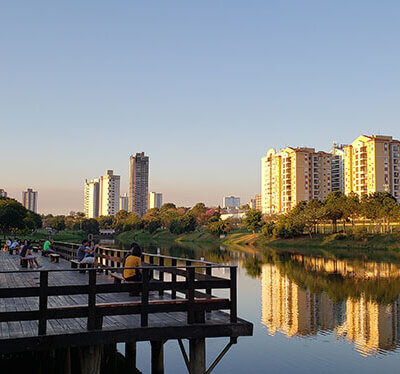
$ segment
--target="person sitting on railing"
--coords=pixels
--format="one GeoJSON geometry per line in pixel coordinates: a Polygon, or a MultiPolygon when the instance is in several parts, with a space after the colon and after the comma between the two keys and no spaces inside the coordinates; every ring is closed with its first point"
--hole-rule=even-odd
{"type": "Polygon", "coordinates": [[[11,254],[14,252],[15,249],[16,253],[17,254],[18,254],[20,249],[20,244],[18,240],[19,239],[14,239],[14,240],[10,246],[9,245],[9,250],[11,254]]]}
{"type": "Polygon", "coordinates": [[[141,266],[141,259],[142,251],[140,246],[136,243],[132,243],[130,247],[130,253],[125,258],[123,263],[123,267],[128,268],[123,270],[123,276],[126,281],[142,281],[142,275],[139,269],[130,269],[132,268],[141,266]]]}
{"type": "Polygon", "coordinates": [[[41,267],[38,262],[36,257],[33,255],[32,251],[32,247],[29,241],[27,240],[25,240],[20,253],[19,256],[22,259],[26,259],[28,262],[30,266],[30,268],[34,268],[34,264],[36,264],[36,267],[39,268],[41,267]]]}
{"type": "Polygon", "coordinates": [[[9,250],[9,248],[12,243],[10,239],[8,238],[7,238],[4,244],[3,250],[4,252],[8,252],[9,250]]]}

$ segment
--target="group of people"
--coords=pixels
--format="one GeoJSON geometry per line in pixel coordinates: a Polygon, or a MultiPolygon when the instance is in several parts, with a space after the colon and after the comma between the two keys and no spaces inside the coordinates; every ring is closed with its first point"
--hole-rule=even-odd
{"type": "MultiPolygon", "coordinates": [[[[129,251],[123,260],[122,267],[124,268],[123,273],[124,279],[128,281],[142,281],[142,275],[140,270],[135,268],[140,267],[142,263],[141,261],[142,251],[141,247],[136,243],[132,243],[129,251]]],[[[3,251],[18,254],[20,259],[26,259],[31,268],[40,268],[41,266],[38,262],[36,256],[33,255],[33,250],[30,241],[26,240],[25,239],[22,245],[20,240],[16,238],[13,240],[7,238],[3,247],[3,251]]],[[[81,263],[92,264],[96,267],[97,263],[95,253],[98,246],[93,240],[83,240],[82,245],[78,248],[77,255],[77,260],[81,263]]],[[[52,241],[48,239],[43,245],[42,251],[47,254],[55,252],[52,241]]]]}
{"type": "Polygon", "coordinates": [[[30,240],[24,240],[21,245],[21,241],[19,239],[15,238],[12,240],[8,237],[5,242],[3,247],[3,251],[8,252],[11,254],[16,253],[19,257],[21,261],[23,259],[28,261],[29,268],[39,268],[42,266],[38,262],[36,257],[33,253],[33,249],[30,240]]]}
{"type": "MultiPolygon", "coordinates": [[[[142,250],[140,246],[136,243],[132,243],[129,250],[128,254],[124,257],[122,265],[125,269],[123,271],[123,276],[125,280],[130,281],[142,281],[142,275],[139,269],[133,269],[136,267],[141,267],[141,262],[142,250]]],[[[97,262],[95,254],[98,246],[93,240],[91,241],[84,239],[81,244],[77,251],[77,259],[80,263],[85,264],[93,264],[93,266],[97,266],[97,262]]]]}

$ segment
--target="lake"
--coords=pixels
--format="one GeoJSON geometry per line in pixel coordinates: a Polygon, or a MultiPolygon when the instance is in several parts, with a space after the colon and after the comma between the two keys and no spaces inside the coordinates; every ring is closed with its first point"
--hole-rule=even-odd
{"type": "MultiPolygon", "coordinates": [[[[366,260],[346,260],[298,255],[289,252],[278,254],[271,250],[258,251],[251,247],[236,247],[232,249],[191,244],[187,246],[175,245],[161,248],[162,254],[180,257],[201,258],[212,261],[238,265],[238,316],[254,323],[254,337],[240,338],[215,369],[214,373],[334,373],[375,372],[394,373],[399,371],[400,363],[399,345],[400,339],[400,264],[375,262],[366,260]]],[[[168,341],[165,346],[165,363],[166,373],[184,373],[186,368],[176,341],[168,341]]],[[[150,344],[138,343],[137,367],[144,373],[150,373],[150,344]]],[[[228,339],[207,339],[207,363],[211,363],[227,343],[228,339]]],[[[149,247],[145,251],[156,252],[156,247],[149,247]]],[[[222,269],[217,274],[224,276],[222,269]]]]}

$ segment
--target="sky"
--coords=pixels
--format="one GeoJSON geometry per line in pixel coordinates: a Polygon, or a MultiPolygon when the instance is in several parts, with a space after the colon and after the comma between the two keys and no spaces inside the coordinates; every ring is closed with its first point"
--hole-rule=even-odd
{"type": "Polygon", "coordinates": [[[121,192],[128,192],[129,154],[143,151],[150,156],[150,190],[164,193],[164,201],[186,206],[202,201],[208,205],[221,204],[224,195],[238,195],[244,203],[260,191],[260,159],[271,147],[311,146],[328,152],[333,142],[350,143],[361,134],[382,134],[400,138],[400,24],[398,20],[400,1],[341,0],[333,1],[204,0],[195,2],[186,0],[44,1],[0,1],[0,185],[13,197],[21,200],[21,191],[29,187],[39,191],[38,212],[60,214],[83,210],[83,180],[98,177],[110,169],[121,176],[121,192]]]}

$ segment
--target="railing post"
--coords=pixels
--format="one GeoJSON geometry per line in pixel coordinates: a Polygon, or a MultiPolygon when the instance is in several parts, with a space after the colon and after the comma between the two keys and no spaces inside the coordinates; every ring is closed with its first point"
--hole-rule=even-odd
{"type": "MultiPolygon", "coordinates": [[[[150,254],[149,255],[149,261],[150,265],[154,265],[154,256],[150,254]]],[[[150,272],[150,277],[153,278],[154,278],[154,272],[152,269],[150,272]]]]}
{"type": "Polygon", "coordinates": [[[231,266],[230,269],[230,302],[231,306],[230,311],[230,319],[231,323],[237,323],[237,267],[235,266],[231,266]]]}
{"type": "MultiPolygon", "coordinates": [[[[172,267],[175,267],[175,270],[174,268],[171,275],[171,279],[172,283],[175,283],[177,280],[177,276],[175,272],[177,265],[177,261],[176,259],[172,259],[172,267]]],[[[172,299],[176,299],[176,289],[173,289],[171,292],[171,297],[172,299]]],[[[174,288],[174,285],[171,286],[174,288]]]]}
{"type": "MultiPolygon", "coordinates": [[[[210,280],[211,282],[212,273],[212,269],[211,264],[206,263],[206,270],[207,280],[210,280]]],[[[206,297],[207,299],[211,299],[212,295],[212,288],[206,288],[206,297]]],[[[209,313],[212,311],[210,310],[206,310],[207,313],[209,313]]]]}
{"type": "Polygon", "coordinates": [[[193,309],[194,305],[195,295],[195,268],[191,267],[187,269],[187,297],[188,313],[187,315],[188,323],[191,324],[195,322],[195,314],[193,309]]]}
{"type": "Polygon", "coordinates": [[[96,269],[90,269],[89,272],[89,278],[88,301],[88,312],[87,329],[89,330],[93,330],[100,327],[97,326],[96,319],[96,269]]]}
{"type": "Polygon", "coordinates": [[[39,310],[38,333],[40,335],[46,335],[47,327],[47,313],[48,291],[48,271],[40,271],[40,279],[39,302],[39,310]]]}
{"type": "Polygon", "coordinates": [[[149,294],[149,270],[148,268],[144,268],[143,270],[142,268],[142,277],[143,279],[142,284],[142,288],[141,309],[141,326],[143,327],[147,327],[148,325],[148,316],[149,294]]]}
{"type": "MultiPolygon", "coordinates": [[[[159,274],[159,280],[160,282],[164,282],[164,271],[161,271],[160,269],[159,274]]],[[[159,266],[164,266],[164,259],[163,257],[159,257],[159,266]]],[[[164,295],[164,291],[162,290],[159,291],[159,296],[163,296],[164,295]]]]}

